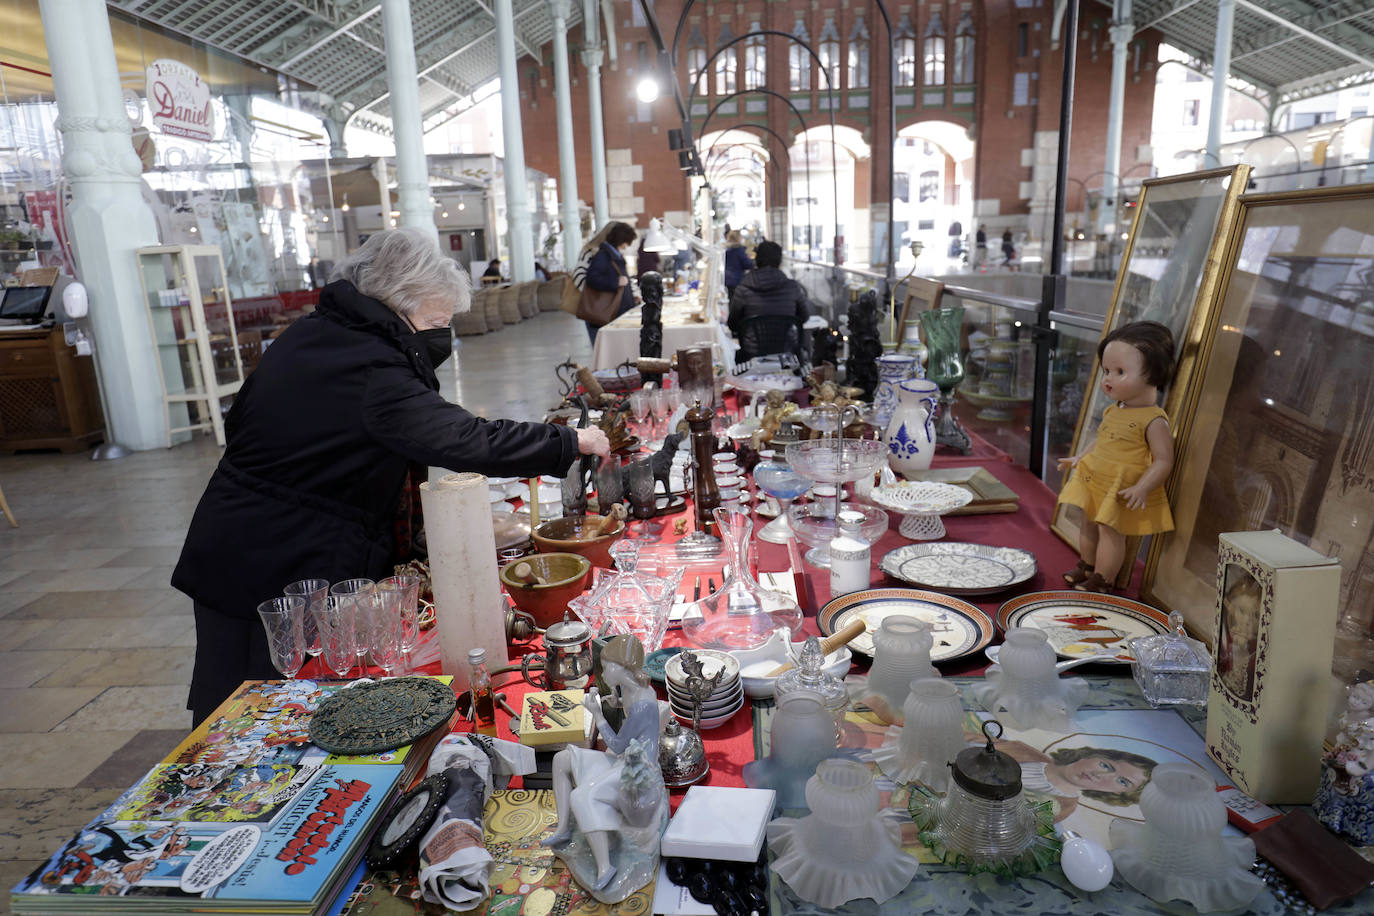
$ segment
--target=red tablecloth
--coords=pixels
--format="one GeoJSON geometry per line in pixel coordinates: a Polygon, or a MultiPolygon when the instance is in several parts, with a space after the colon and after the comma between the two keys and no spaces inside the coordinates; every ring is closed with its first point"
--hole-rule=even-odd
{"type": "MultiPolygon", "coordinates": [[[[1064,587],[1059,574],[1075,565],[1076,553],[1049,530],[1056,495],[1027,469],[1013,463],[1009,456],[977,437],[972,455],[936,455],[935,467],[983,466],[1020,496],[1019,508],[1013,513],[946,517],[947,540],[1023,548],[1035,554],[1039,570],[1017,593],[1064,587]]],[[[706,784],[742,786],[741,767],[754,759],[753,719],[748,704],[727,723],[703,734],[711,769],[706,784]]],[[[804,630],[817,635],[816,613],[830,598],[829,571],[803,564],[811,596],[799,596],[805,613],[804,630]]],[[[888,551],[911,542],[898,533],[901,516],[892,515],[887,533],[873,546],[873,587],[906,586],[877,570],[877,563],[888,551]]],[[[757,541],[758,569],[762,572],[785,572],[791,569],[787,547],[757,541]]],[[[504,694],[512,709],[519,711],[524,694],[534,689],[515,672],[495,677],[495,690],[504,694]]],[[[945,675],[977,674],[988,662],[981,653],[940,666],[945,675]]],[[[995,618],[998,607],[1013,595],[1009,593],[972,601],[995,618]]],[[[525,653],[541,649],[538,638],[512,647],[512,659],[517,662],[525,653]]],[[[690,502],[686,514],[668,517],[663,537],[674,541],[673,519],[693,517],[690,502]]],[[[498,712],[498,735],[513,738],[508,726],[510,715],[498,712]]],[[[687,645],[679,630],[670,630],[665,639],[666,646],[687,645]]],[[[865,671],[869,660],[856,655],[856,671],[865,671]]],[[[439,674],[437,662],[420,673],[439,674]]],[[[465,731],[471,726],[460,721],[454,731],[465,731]]],[[[674,795],[674,807],[681,794],[674,795]]]]}

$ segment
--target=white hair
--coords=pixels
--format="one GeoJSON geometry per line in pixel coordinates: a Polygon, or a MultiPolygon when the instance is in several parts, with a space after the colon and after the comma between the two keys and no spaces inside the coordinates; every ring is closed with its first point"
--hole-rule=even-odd
{"type": "Polygon", "coordinates": [[[373,234],[363,246],[343,260],[335,269],[332,279],[348,281],[363,294],[382,302],[400,315],[411,316],[426,303],[441,300],[452,301],[454,312],[467,312],[471,304],[471,285],[468,277],[455,260],[445,257],[430,234],[420,228],[406,227],[373,234]]]}

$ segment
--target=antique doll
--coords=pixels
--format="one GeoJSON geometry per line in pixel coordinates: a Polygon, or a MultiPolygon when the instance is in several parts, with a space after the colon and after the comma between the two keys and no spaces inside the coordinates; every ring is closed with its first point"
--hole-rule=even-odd
{"type": "Polygon", "coordinates": [[[1078,565],[1063,576],[1066,582],[1080,591],[1109,592],[1125,558],[1125,538],[1173,530],[1173,521],[1163,486],[1173,464],[1173,443],[1165,411],[1157,405],[1159,392],[1171,380],[1174,363],[1174,342],[1170,330],[1159,323],[1146,321],[1129,323],[1106,335],[1097,350],[1102,372],[1102,390],[1114,403],[1105,408],[1095,442],[1083,453],[1059,460],[1060,469],[1072,469],[1058,500],[1082,509],[1078,565]]]}

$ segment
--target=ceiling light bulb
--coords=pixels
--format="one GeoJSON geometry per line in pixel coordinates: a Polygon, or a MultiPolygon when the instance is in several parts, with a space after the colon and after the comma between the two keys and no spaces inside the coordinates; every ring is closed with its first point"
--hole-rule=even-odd
{"type": "Polygon", "coordinates": [[[657,81],[651,77],[645,77],[639,81],[636,87],[636,94],[639,101],[645,103],[651,103],[657,100],[659,96],[659,87],[657,81]]]}
{"type": "Polygon", "coordinates": [[[445,210],[441,212],[441,218],[446,219],[450,216],[447,210],[445,210]]]}
{"type": "Polygon", "coordinates": [[[347,212],[351,209],[347,199],[347,196],[345,195],[343,203],[340,209],[344,212],[347,212]]]}
{"type": "Polygon", "coordinates": [[[458,205],[458,209],[461,211],[465,209],[465,205],[466,206],[464,201],[460,201],[458,205]]]}
{"type": "Polygon", "coordinates": [[[329,222],[330,218],[327,214],[326,215],[322,215],[321,220],[322,222],[327,223],[329,222]]]}

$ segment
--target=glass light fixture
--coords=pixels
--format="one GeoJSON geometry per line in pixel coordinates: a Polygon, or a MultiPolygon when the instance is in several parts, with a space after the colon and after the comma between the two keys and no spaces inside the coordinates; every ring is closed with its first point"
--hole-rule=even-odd
{"type": "Polygon", "coordinates": [[[636,87],[636,95],[639,101],[645,103],[652,103],[658,99],[660,91],[659,86],[656,80],[651,77],[645,77],[639,81],[636,87]]]}

